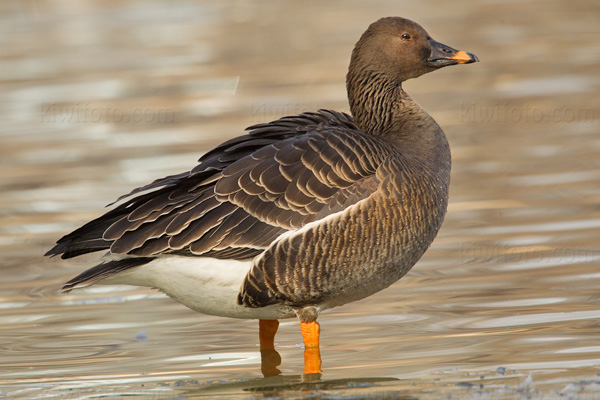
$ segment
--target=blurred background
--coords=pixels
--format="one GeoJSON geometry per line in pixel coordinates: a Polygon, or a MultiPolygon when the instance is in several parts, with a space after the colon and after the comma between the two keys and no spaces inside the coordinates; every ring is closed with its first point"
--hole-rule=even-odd
{"type": "Polygon", "coordinates": [[[142,399],[221,397],[236,398],[356,396],[439,398],[595,398],[600,396],[599,288],[600,284],[600,74],[600,3],[592,1],[458,1],[445,5],[432,1],[191,1],[5,0],[0,3],[0,260],[0,397],[20,399],[114,397],[131,396],[142,399]],[[230,320],[197,314],[151,290],[127,287],[96,287],[64,295],[57,292],[62,283],[98,261],[96,255],[65,261],[41,257],[59,237],[102,213],[104,206],[133,188],[163,176],[191,169],[201,154],[253,124],[320,108],[348,111],[344,79],[352,47],[371,22],[391,14],[414,19],[441,43],[476,54],[481,63],[447,68],[405,84],[405,89],[443,126],[453,150],[453,168],[450,205],[445,224],[430,250],[405,278],[388,289],[365,300],[322,314],[323,385],[297,386],[303,366],[301,339],[296,320],[282,322],[276,343],[282,360],[280,381],[261,379],[256,321],[230,320]]]}

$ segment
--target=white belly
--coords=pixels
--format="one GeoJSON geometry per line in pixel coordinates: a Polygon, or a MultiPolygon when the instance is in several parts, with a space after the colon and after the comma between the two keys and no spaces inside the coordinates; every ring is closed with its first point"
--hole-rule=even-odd
{"type": "Polygon", "coordinates": [[[219,259],[199,257],[170,256],[168,257],[159,257],[147,264],[132,268],[103,280],[98,284],[123,284],[156,288],[162,291],[175,300],[198,312],[206,314],[236,318],[257,319],[275,319],[288,318],[296,315],[290,307],[279,305],[274,305],[261,308],[248,308],[237,304],[237,296],[243,281],[251,266],[251,261],[219,260],[219,259]]]}

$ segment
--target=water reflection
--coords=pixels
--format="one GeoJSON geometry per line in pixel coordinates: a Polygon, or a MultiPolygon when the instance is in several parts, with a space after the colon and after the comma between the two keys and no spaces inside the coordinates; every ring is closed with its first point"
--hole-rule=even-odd
{"type": "Polygon", "coordinates": [[[260,394],[265,398],[290,397],[308,392],[323,392],[328,391],[343,393],[343,398],[368,398],[374,396],[378,399],[392,398],[397,399],[412,398],[411,396],[403,395],[396,390],[388,390],[377,386],[399,380],[395,378],[388,377],[374,378],[339,379],[321,380],[319,374],[311,375],[293,375],[268,377],[240,382],[213,384],[207,387],[185,391],[181,394],[192,396],[221,396],[234,395],[240,391],[252,393],[253,395],[260,394]]]}

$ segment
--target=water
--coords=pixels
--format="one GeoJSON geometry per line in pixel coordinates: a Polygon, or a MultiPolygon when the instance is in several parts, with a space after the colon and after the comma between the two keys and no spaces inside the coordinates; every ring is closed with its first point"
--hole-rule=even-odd
{"type": "Polygon", "coordinates": [[[299,5],[277,2],[135,2],[5,1],[0,7],[0,111],[4,123],[0,132],[2,278],[0,282],[0,396],[17,399],[137,398],[141,399],[204,398],[479,398],[600,398],[599,287],[600,175],[599,171],[600,129],[598,6],[589,2],[473,2],[462,0],[450,9],[434,3],[312,1],[299,5]],[[453,150],[451,202],[447,219],[433,246],[410,274],[388,289],[365,300],[326,312],[321,316],[323,373],[320,381],[310,382],[303,376],[303,352],[297,321],[283,321],[275,342],[282,359],[280,377],[262,378],[256,321],[231,320],[197,314],[151,290],[126,287],[97,287],[64,295],[57,292],[61,284],[98,260],[94,255],[66,261],[40,257],[58,237],[98,215],[104,206],[120,195],[155,178],[189,169],[203,152],[251,124],[322,107],[347,110],[344,79],[351,48],[369,22],[386,15],[402,15],[419,21],[437,40],[479,55],[482,63],[449,68],[407,83],[405,87],[445,129],[453,150]]]}

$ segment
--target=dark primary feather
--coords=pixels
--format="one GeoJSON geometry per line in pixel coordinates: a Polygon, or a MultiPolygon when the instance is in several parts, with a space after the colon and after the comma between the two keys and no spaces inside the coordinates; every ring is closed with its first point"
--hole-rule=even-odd
{"type": "Polygon", "coordinates": [[[111,261],[104,263],[98,265],[85,271],[69,281],[63,286],[62,291],[67,292],[77,287],[89,286],[96,282],[115,274],[137,266],[145,264],[153,260],[153,258],[147,258],[142,257],[138,258],[127,258],[127,259],[111,261]]]}
{"type": "MultiPolygon", "coordinates": [[[[238,259],[250,259],[268,248],[274,240],[286,231],[293,230],[341,210],[369,196],[377,188],[378,180],[374,175],[377,165],[388,155],[386,139],[363,135],[354,125],[350,116],[333,111],[322,110],[249,127],[249,133],[225,142],[201,157],[197,166],[188,172],[163,178],[134,190],[120,199],[135,195],[105,214],[62,238],[46,255],[60,255],[65,258],[107,249],[112,253],[135,257],[146,262],[159,255],[168,253],[180,255],[238,259]],[[364,154],[378,155],[369,160],[364,154]]],[[[98,265],[80,276],[93,281],[139,264],[125,260],[98,265]]]]}

